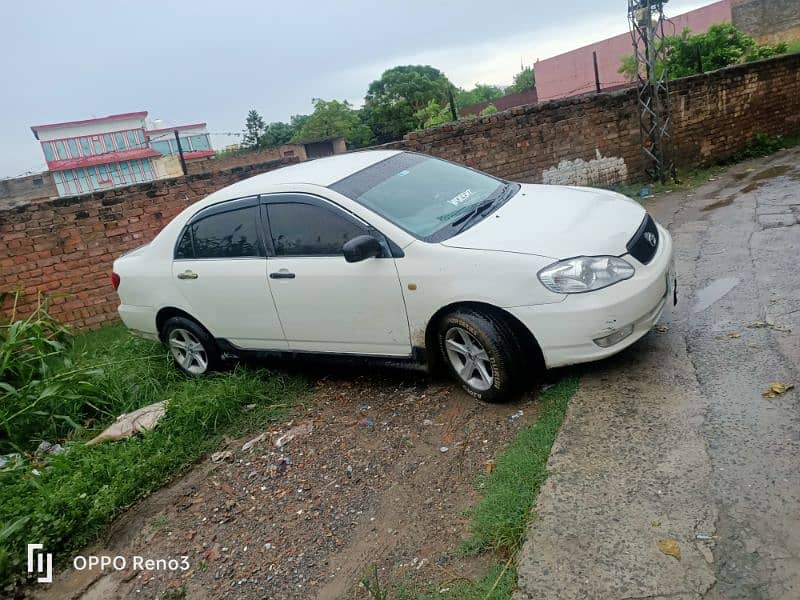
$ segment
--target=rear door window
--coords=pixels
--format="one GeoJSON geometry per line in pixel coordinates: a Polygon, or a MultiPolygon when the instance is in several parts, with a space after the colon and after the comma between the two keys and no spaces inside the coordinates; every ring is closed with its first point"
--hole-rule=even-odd
{"type": "Polygon", "coordinates": [[[252,206],[214,214],[194,222],[187,228],[176,249],[176,258],[189,258],[188,254],[197,259],[242,258],[264,256],[258,234],[258,210],[256,206],[252,206]]]}

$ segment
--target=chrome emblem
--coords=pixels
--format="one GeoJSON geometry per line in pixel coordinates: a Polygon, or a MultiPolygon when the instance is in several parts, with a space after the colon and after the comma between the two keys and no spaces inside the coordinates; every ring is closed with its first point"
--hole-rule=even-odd
{"type": "Polygon", "coordinates": [[[645,239],[652,247],[656,247],[657,243],[657,238],[655,234],[651,232],[644,232],[644,237],[645,239]]]}

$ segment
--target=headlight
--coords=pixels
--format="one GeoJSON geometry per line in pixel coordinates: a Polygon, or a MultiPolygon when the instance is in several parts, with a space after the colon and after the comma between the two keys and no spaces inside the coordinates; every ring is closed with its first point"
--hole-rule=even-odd
{"type": "Polygon", "coordinates": [[[633,266],[623,259],[612,256],[599,256],[587,257],[583,256],[563,260],[547,266],[538,273],[538,277],[542,284],[550,290],[557,293],[568,294],[592,291],[601,289],[632,277],[635,271],[633,266]]]}

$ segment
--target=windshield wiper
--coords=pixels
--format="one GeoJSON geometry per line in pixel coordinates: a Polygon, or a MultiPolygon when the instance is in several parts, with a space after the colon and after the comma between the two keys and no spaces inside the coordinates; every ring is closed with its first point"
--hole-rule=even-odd
{"type": "Polygon", "coordinates": [[[475,217],[481,216],[490,209],[498,202],[504,200],[509,190],[514,189],[512,184],[506,183],[499,194],[495,194],[484,200],[474,205],[468,212],[451,223],[451,227],[458,227],[454,235],[462,232],[471,224],[475,217]]]}

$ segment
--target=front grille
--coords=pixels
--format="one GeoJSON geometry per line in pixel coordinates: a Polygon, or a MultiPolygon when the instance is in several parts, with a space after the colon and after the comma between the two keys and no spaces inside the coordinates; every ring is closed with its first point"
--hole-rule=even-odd
{"type": "Polygon", "coordinates": [[[629,253],[640,262],[643,264],[647,264],[651,261],[657,250],[659,241],[659,234],[655,222],[650,215],[646,215],[641,225],[626,246],[629,253]]]}

